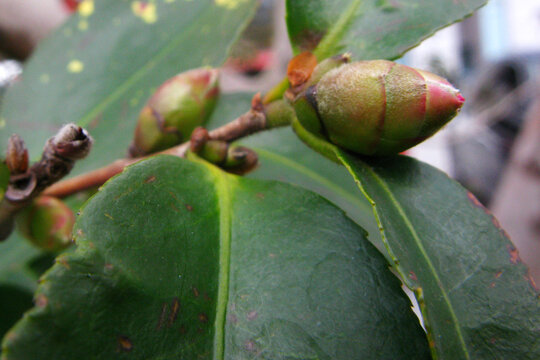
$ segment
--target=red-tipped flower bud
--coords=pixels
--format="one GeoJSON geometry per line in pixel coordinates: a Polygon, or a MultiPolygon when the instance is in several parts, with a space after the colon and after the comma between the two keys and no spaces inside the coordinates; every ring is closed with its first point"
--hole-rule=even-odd
{"type": "Polygon", "coordinates": [[[297,116],[301,124],[309,131],[328,138],[332,143],[359,154],[368,155],[388,155],[403,151],[417,144],[431,136],[455,116],[465,101],[460,92],[444,79],[433,74],[385,60],[357,62],[340,66],[324,74],[316,84],[306,87],[293,101],[297,116]]]}
{"type": "Polygon", "coordinates": [[[35,245],[40,248],[47,251],[58,251],[68,247],[71,243],[71,234],[75,219],[74,215],[71,209],[60,200],[53,197],[43,196],[35,199],[33,203],[19,214],[17,218],[17,227],[24,237],[31,241],[35,245]]]}
{"type": "Polygon", "coordinates": [[[140,113],[133,142],[130,149],[131,156],[140,156],[158,151],[163,150],[188,140],[192,131],[198,126],[203,125],[209,118],[215,106],[219,93],[218,70],[209,68],[201,68],[179,74],[162,84],[150,99],[140,113]]]}

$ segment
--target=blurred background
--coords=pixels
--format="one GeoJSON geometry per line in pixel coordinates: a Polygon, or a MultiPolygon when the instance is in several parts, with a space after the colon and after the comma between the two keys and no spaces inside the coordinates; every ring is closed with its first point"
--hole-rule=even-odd
{"type": "MultiPolygon", "coordinates": [[[[518,248],[523,261],[528,264],[536,281],[540,280],[540,0],[491,0],[487,6],[465,21],[443,29],[398,60],[404,64],[433,72],[447,78],[461,90],[467,100],[461,114],[442,131],[424,143],[408,151],[409,155],[427,162],[443,170],[475,194],[481,202],[493,212],[518,248]]],[[[223,91],[263,91],[281,79],[292,54],[285,29],[283,1],[262,0],[258,14],[231,53],[222,73],[223,91]]],[[[78,0],[0,0],[0,107],[3,92],[22,71],[22,66],[42,39],[62,23],[78,6],[78,0]]]]}

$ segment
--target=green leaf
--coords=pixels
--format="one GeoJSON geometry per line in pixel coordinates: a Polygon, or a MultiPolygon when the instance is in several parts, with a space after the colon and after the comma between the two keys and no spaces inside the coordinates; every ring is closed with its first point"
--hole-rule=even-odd
{"type": "Polygon", "coordinates": [[[336,0],[332,1],[320,0],[286,0],[287,14],[286,19],[290,38],[295,52],[314,50],[319,60],[343,52],[352,52],[355,59],[394,59],[399,57],[405,52],[416,45],[439,29],[460,20],[485,4],[488,0],[462,0],[458,1],[442,0],[336,0]]]}
{"type": "Polygon", "coordinates": [[[0,148],[4,148],[11,133],[18,133],[23,137],[33,159],[39,157],[45,142],[63,123],[74,122],[87,128],[96,141],[89,158],[77,164],[73,174],[84,172],[107,164],[113,159],[124,157],[133,135],[137,114],[148,98],[162,82],[180,72],[205,65],[218,66],[223,62],[228,48],[253,15],[257,4],[256,0],[207,0],[187,1],[183,0],[125,1],[88,0],[87,4],[94,4],[93,11],[87,6],[72,17],[37,49],[36,53],[24,68],[22,80],[9,89],[3,100],[1,118],[0,148]],[[143,15],[137,16],[138,11],[143,11],[143,15]]]}
{"type": "Polygon", "coordinates": [[[9,170],[7,166],[4,162],[0,162],[0,202],[3,198],[6,190],[8,186],[10,174],[9,170]]]}
{"type": "Polygon", "coordinates": [[[44,275],[36,295],[36,306],[5,336],[2,359],[173,359],[379,359],[384,358],[429,359],[429,351],[425,337],[397,280],[388,270],[386,261],[364,237],[364,232],[332,204],[315,194],[287,184],[241,178],[226,174],[210,165],[166,156],[158,156],[134,165],[106,184],[83,208],[75,229],[78,247],[74,253],[62,256],[54,267],[44,275]]]}
{"type": "MultiPolygon", "coordinates": [[[[368,231],[370,241],[380,250],[385,253],[376,221],[373,216],[371,206],[365,198],[356,196],[358,189],[347,170],[343,167],[318,155],[297,138],[289,127],[264,132],[242,139],[240,143],[256,151],[259,158],[259,166],[247,176],[254,178],[276,180],[291,183],[306,188],[319,194],[333,202],[346,212],[355,222],[368,231]]],[[[208,124],[208,128],[216,128],[238,117],[250,108],[252,95],[246,94],[228,94],[222,96],[214,114],[208,124]]]]}
{"type": "Polygon", "coordinates": [[[32,294],[35,290],[37,286],[38,273],[33,270],[32,263],[40,257],[40,252],[23,239],[17,234],[0,243],[0,337],[19,320],[24,311],[28,310],[32,305],[32,294]]]}
{"type": "Polygon", "coordinates": [[[516,249],[496,220],[473,196],[445,174],[414,159],[401,156],[365,161],[338,149],[337,154],[354,177],[362,191],[373,204],[375,214],[382,227],[383,238],[399,272],[409,287],[414,289],[421,306],[433,349],[440,359],[540,359],[539,325],[540,321],[540,295],[528,273],[526,266],[521,263],[516,249]]]}

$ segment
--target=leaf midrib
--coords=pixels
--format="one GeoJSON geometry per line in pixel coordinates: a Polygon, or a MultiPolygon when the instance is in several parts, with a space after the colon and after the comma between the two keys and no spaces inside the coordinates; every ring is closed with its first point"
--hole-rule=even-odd
{"type": "Polygon", "coordinates": [[[343,35],[356,15],[358,8],[362,3],[362,0],[353,0],[351,3],[335,23],[335,25],[331,26],[329,30],[314,51],[314,53],[319,61],[336,54],[333,51],[343,37],[343,35]]]}
{"type": "MultiPolygon", "coordinates": [[[[461,329],[458,325],[458,320],[448,295],[442,284],[433,264],[427,255],[426,251],[414,227],[403,209],[384,180],[380,178],[372,168],[366,164],[364,168],[368,171],[370,176],[377,182],[399,214],[404,222],[418,249],[437,285],[447,306],[448,311],[453,321],[452,323],[457,337],[461,346],[462,353],[466,360],[471,358],[467,348],[461,329]]],[[[374,208],[374,212],[377,222],[380,226],[381,233],[381,237],[387,248],[391,252],[391,256],[394,260],[395,256],[391,250],[391,246],[388,241],[385,233],[383,225],[379,216],[376,203],[367,193],[362,187],[360,179],[352,169],[346,158],[344,158],[339,151],[337,155],[344,165],[349,171],[357,183],[360,189],[367,198],[374,208]]],[[[398,271],[403,279],[407,278],[398,262],[393,265],[398,268],[398,271]]],[[[421,315],[425,318],[426,314],[421,315]]]]}
{"type": "Polygon", "coordinates": [[[290,168],[302,174],[339,195],[345,200],[366,211],[371,210],[366,203],[359,200],[355,194],[346,190],[313,171],[309,168],[298,162],[296,162],[291,159],[276,153],[255,147],[253,148],[261,157],[265,157],[282,165],[290,168]]]}
{"type": "MultiPolygon", "coordinates": [[[[142,66],[118,86],[112,93],[91,109],[83,116],[77,122],[80,127],[85,127],[102,111],[110,104],[116,100],[130,89],[131,89],[133,84],[135,84],[150,71],[153,67],[157,66],[159,61],[169,54],[173,50],[177,47],[178,44],[189,35],[194,27],[200,26],[200,21],[196,21],[199,14],[195,14],[189,23],[185,28],[185,31],[179,32],[179,35],[173,38],[168,45],[162,48],[155,56],[148,59],[143,66],[142,66]]],[[[213,8],[213,4],[205,7],[203,11],[200,12],[202,17],[206,16],[209,11],[213,8]]]]}
{"type": "Polygon", "coordinates": [[[215,188],[218,199],[219,223],[219,263],[218,286],[216,310],[216,316],[214,326],[215,330],[213,360],[222,360],[225,356],[225,325],[229,294],[231,240],[232,204],[230,192],[231,188],[230,182],[231,178],[221,170],[203,160],[195,159],[200,163],[204,165],[215,179],[215,188]]]}

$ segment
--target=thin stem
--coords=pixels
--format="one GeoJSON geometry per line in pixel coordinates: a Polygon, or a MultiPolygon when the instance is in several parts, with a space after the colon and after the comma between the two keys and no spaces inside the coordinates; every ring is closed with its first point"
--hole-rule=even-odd
{"type": "MultiPolygon", "coordinates": [[[[104,167],[52,185],[43,192],[43,195],[52,196],[62,198],[70,195],[93,187],[100,186],[113,176],[123,171],[125,167],[138,161],[157,154],[166,154],[185,158],[190,146],[190,141],[182,144],[154,154],[138,158],[120,159],[104,167]]],[[[258,102],[254,101],[253,108],[233,121],[223,126],[209,132],[210,139],[230,142],[257,132],[267,129],[267,125],[266,118],[263,111],[258,107],[258,102]]]]}

